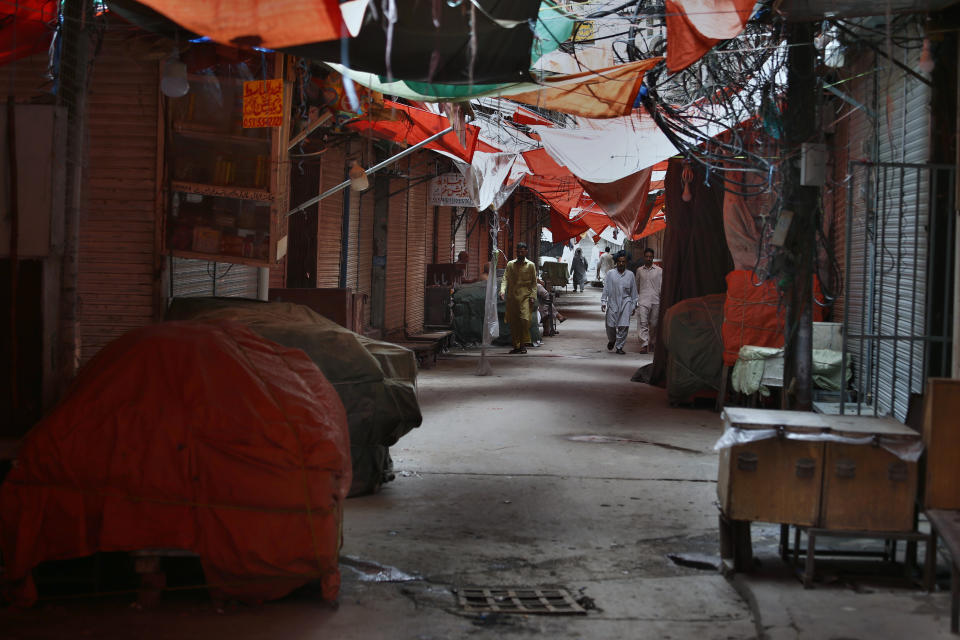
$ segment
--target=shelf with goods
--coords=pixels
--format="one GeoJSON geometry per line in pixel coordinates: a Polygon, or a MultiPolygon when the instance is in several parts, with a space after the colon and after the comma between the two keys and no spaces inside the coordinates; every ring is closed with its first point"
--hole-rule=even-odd
{"type": "MultiPolygon", "coordinates": [[[[281,141],[287,134],[289,117],[285,115],[281,127],[243,128],[243,104],[244,82],[251,78],[282,78],[283,55],[253,56],[242,65],[218,59],[203,72],[187,75],[191,90],[181,98],[166,98],[165,173],[166,177],[164,251],[172,255],[265,267],[270,266],[276,254],[278,212],[285,207],[282,171],[285,146],[281,141]]],[[[289,109],[289,82],[283,88],[285,111],[289,109]]]]}

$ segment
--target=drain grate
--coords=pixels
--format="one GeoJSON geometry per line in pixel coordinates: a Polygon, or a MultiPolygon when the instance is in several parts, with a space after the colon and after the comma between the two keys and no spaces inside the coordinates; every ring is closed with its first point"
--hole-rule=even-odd
{"type": "Polygon", "coordinates": [[[466,587],[458,591],[458,602],[463,609],[470,612],[483,612],[562,615],[579,614],[586,614],[585,609],[575,601],[567,590],[548,588],[496,588],[466,587]]]}

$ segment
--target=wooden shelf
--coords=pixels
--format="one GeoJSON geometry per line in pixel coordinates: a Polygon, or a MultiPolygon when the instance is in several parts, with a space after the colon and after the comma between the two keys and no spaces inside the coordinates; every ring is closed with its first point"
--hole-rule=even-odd
{"type": "Polygon", "coordinates": [[[272,141],[268,138],[261,138],[246,136],[234,133],[225,133],[200,125],[192,124],[174,123],[173,128],[174,132],[180,135],[191,138],[211,142],[223,142],[244,144],[265,147],[269,147],[272,141]]]}
{"type": "Polygon", "coordinates": [[[215,254],[174,249],[169,251],[169,254],[176,257],[191,259],[198,259],[213,262],[221,262],[241,264],[258,267],[269,267],[270,263],[269,259],[261,259],[217,253],[215,254]]]}
{"type": "Polygon", "coordinates": [[[269,190],[263,189],[207,184],[173,181],[171,184],[171,190],[211,196],[268,202],[272,202],[273,197],[269,190]]]}

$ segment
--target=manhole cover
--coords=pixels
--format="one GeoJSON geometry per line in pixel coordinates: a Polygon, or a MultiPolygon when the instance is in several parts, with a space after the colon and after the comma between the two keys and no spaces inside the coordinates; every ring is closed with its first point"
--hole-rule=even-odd
{"type": "Polygon", "coordinates": [[[563,615],[568,614],[586,614],[585,609],[578,604],[565,589],[515,588],[494,588],[466,587],[458,591],[458,602],[464,610],[472,612],[484,612],[563,615]]]}

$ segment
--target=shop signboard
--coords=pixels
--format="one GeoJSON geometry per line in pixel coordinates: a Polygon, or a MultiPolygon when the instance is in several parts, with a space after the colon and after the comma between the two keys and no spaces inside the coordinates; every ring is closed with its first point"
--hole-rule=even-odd
{"type": "Polygon", "coordinates": [[[458,173],[444,173],[430,181],[430,204],[434,206],[450,206],[471,207],[476,206],[471,194],[464,176],[458,173]]]}
{"type": "Polygon", "coordinates": [[[249,128],[270,127],[281,126],[283,121],[283,79],[270,79],[244,82],[243,89],[243,128],[249,128]]]}

